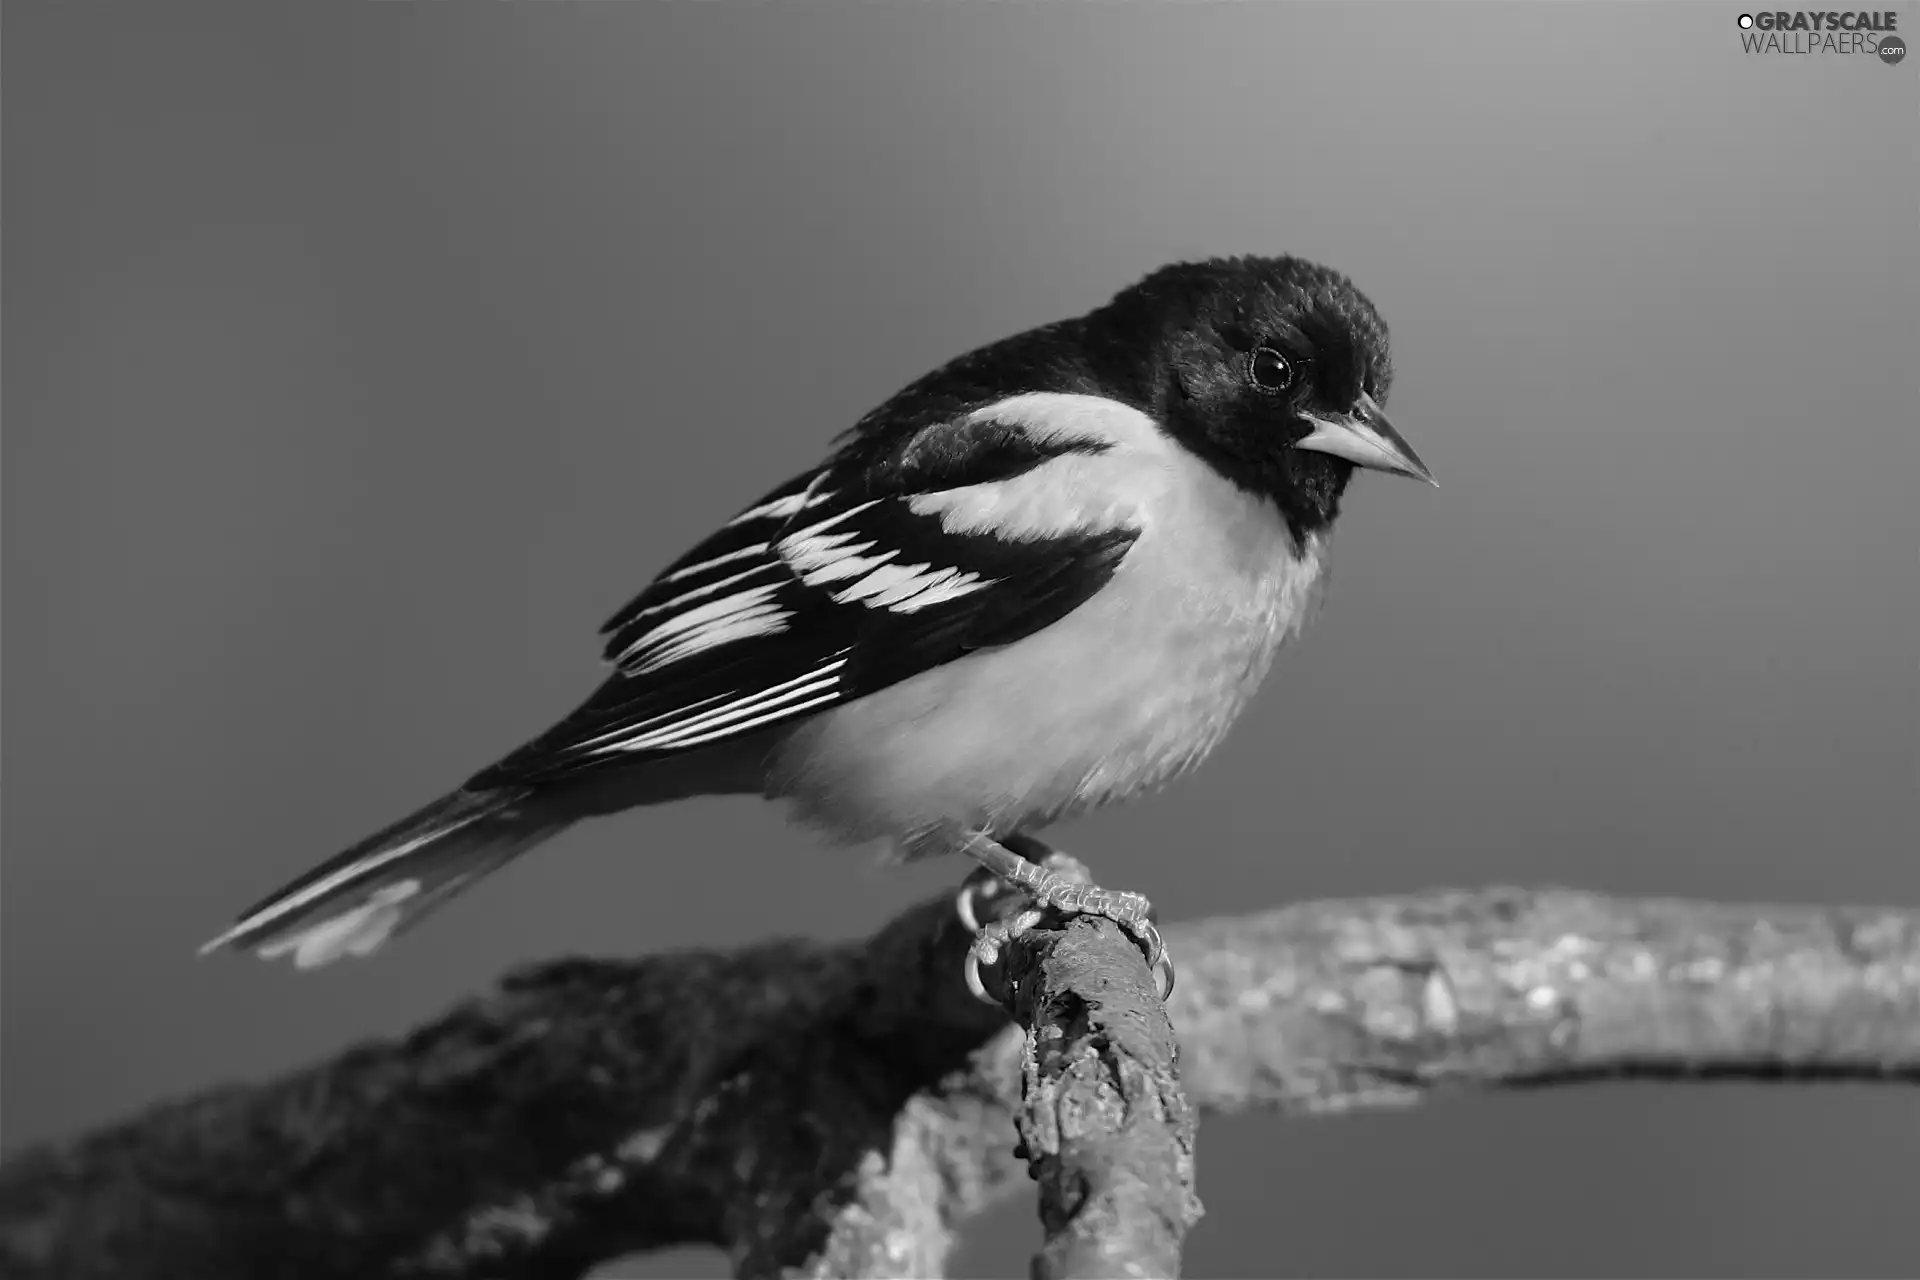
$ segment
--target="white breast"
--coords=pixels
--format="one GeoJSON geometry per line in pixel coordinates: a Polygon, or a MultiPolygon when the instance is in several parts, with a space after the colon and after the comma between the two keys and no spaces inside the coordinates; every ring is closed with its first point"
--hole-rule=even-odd
{"type": "Polygon", "coordinates": [[[1323,541],[1297,546],[1272,503],[1233,486],[1130,408],[1096,397],[1036,395],[997,405],[995,413],[1024,412],[1035,427],[1099,436],[1115,446],[1103,454],[1066,454],[1013,481],[915,499],[916,511],[939,512],[950,529],[1026,527],[1035,533],[1132,525],[1141,533],[1106,588],[1066,618],[1003,649],[971,655],[832,710],[800,726],[776,753],[769,792],[792,799],[798,815],[851,842],[887,837],[910,854],[918,836],[954,824],[1003,834],[1045,823],[1161,784],[1198,764],[1220,740],[1260,684],[1277,650],[1310,616],[1322,577],[1323,541]]]}

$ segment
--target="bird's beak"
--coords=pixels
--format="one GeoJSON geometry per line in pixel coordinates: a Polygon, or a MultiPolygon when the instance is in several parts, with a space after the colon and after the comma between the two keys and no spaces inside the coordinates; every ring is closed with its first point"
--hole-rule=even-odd
{"type": "Polygon", "coordinates": [[[1337,417],[1306,416],[1315,429],[1294,445],[1298,448],[1318,451],[1344,458],[1362,467],[1408,476],[1438,486],[1429,469],[1388,420],[1377,402],[1363,392],[1353,413],[1337,417]]]}

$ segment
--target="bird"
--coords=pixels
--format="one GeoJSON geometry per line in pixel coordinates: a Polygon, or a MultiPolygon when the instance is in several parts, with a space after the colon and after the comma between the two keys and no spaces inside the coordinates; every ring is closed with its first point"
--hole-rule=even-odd
{"type": "Polygon", "coordinates": [[[843,845],[879,844],[894,861],[961,853],[981,866],[974,878],[1026,892],[1031,910],[981,927],[964,893],[959,913],[976,932],[967,967],[968,985],[1044,907],[1113,918],[1145,949],[1169,992],[1174,977],[1146,897],[1062,876],[1040,831],[1071,816],[1153,791],[1195,769],[1215,748],[1317,607],[1326,578],[1327,538],[1358,468],[1434,482],[1432,473],[1383,412],[1393,375],[1387,327],[1373,303],[1342,273],[1296,256],[1238,256],[1176,262],[1153,271],[1090,311],[981,346],[914,380],[833,439],[821,463],[766,492],[665,568],[601,628],[610,675],[573,711],[440,798],[365,838],[260,901],[201,950],[247,949],[306,968],[370,954],[489,873],[582,820],[700,795],[754,794],[786,804],[794,820],[843,845]]]}

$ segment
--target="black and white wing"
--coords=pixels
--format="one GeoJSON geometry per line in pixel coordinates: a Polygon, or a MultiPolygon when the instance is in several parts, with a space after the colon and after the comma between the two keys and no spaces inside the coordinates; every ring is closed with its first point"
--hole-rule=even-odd
{"type": "Polygon", "coordinates": [[[474,778],[469,785],[494,787],[555,779],[603,766],[705,747],[840,704],[980,649],[1013,642],[1062,618],[1104,586],[1139,534],[1127,526],[1013,538],[947,529],[938,510],[915,511],[915,498],[1011,480],[1068,453],[1099,453],[1105,446],[1096,440],[1035,440],[1013,425],[978,418],[928,428],[888,451],[845,449],[833,461],[773,491],[664,571],[647,589],[606,623],[606,657],[618,671],[568,718],[474,778]]]}

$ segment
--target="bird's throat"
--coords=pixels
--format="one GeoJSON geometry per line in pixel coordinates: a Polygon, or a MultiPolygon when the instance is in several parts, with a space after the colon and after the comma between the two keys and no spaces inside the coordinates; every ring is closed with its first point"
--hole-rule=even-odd
{"type": "Polygon", "coordinates": [[[1303,543],[1309,536],[1326,532],[1338,513],[1340,501],[1355,469],[1350,461],[1318,452],[1287,448],[1278,459],[1278,476],[1269,491],[1296,540],[1303,543]]]}

